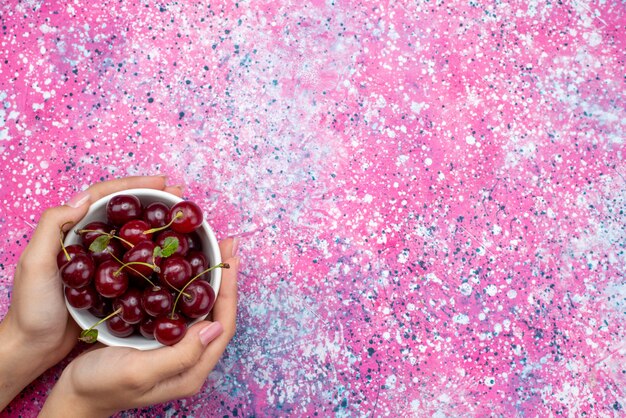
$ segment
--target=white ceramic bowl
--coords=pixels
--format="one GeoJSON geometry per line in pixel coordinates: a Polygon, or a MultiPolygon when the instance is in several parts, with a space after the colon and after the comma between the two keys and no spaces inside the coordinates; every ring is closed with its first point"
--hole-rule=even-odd
{"type": "MultiPolygon", "coordinates": [[[[80,221],[68,232],[64,241],[65,246],[81,243],[81,237],[74,232],[91,222],[96,221],[106,221],[106,205],[112,196],[122,194],[129,194],[138,197],[144,207],[149,204],[158,201],[164,203],[170,207],[184,199],[159,190],[149,189],[130,189],[103,197],[92,204],[84,218],[80,221]]],[[[97,326],[98,334],[98,341],[109,346],[119,346],[135,348],[141,350],[148,350],[163,346],[155,340],[149,340],[140,335],[135,335],[125,338],[114,337],[108,330],[105,322],[97,326]]],[[[205,219],[197,232],[201,239],[203,250],[211,266],[221,263],[221,255],[215,234],[205,219]]],[[[73,307],[66,302],[68,311],[82,329],[86,329],[96,323],[99,319],[87,310],[80,310],[73,307]]],[[[217,268],[211,271],[210,283],[217,297],[221,281],[221,269],[217,268]]]]}

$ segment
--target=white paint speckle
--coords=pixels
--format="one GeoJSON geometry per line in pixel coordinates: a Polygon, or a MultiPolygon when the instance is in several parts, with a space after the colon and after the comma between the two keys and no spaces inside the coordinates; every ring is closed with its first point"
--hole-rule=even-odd
{"type": "Polygon", "coordinates": [[[454,322],[459,324],[466,325],[469,323],[469,316],[465,314],[458,314],[454,316],[453,319],[454,322]]]}
{"type": "Polygon", "coordinates": [[[466,296],[470,296],[472,292],[472,287],[469,283],[465,282],[466,283],[462,283],[459,287],[459,291],[462,295],[466,296]]]}
{"type": "Polygon", "coordinates": [[[409,249],[404,249],[403,251],[399,253],[397,259],[399,263],[403,264],[407,262],[408,261],[410,252],[409,249]]]}

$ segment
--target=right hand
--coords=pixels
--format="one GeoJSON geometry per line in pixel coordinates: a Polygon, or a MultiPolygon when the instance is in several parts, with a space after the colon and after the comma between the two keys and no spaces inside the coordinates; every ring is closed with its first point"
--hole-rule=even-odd
{"type": "Polygon", "coordinates": [[[184,338],[174,346],[145,351],[120,347],[105,347],[86,352],[70,363],[53,389],[41,412],[41,417],[56,416],[64,417],[83,416],[109,416],[121,410],[140,407],[190,396],[200,391],[209,373],[215,366],[235,332],[237,303],[237,272],[239,265],[239,258],[233,255],[234,240],[228,239],[219,243],[223,261],[230,264],[230,268],[222,270],[222,280],[219,293],[212,312],[212,322],[202,321],[189,328],[184,338]]]}

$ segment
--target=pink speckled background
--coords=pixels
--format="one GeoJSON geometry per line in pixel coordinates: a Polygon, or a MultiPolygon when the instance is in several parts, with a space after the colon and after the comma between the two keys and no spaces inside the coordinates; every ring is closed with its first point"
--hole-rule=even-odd
{"type": "MultiPolygon", "coordinates": [[[[95,181],[127,175],[162,173],[187,186],[186,195],[203,206],[219,237],[242,235],[239,331],[200,395],[121,416],[276,416],[531,416],[623,416],[626,409],[626,157],[626,5],[620,0],[358,2],[325,1],[153,2],[11,0],[0,6],[2,29],[0,55],[0,236],[0,318],[6,313],[16,263],[43,208],[60,203],[95,181]]],[[[62,367],[48,371],[7,408],[3,415],[35,416],[62,367]]]]}

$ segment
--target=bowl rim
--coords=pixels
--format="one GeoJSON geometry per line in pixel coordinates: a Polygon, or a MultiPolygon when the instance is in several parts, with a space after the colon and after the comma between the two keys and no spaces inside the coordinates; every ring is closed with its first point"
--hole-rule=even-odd
{"type": "MultiPolygon", "coordinates": [[[[154,201],[161,201],[170,207],[177,203],[187,200],[159,189],[137,188],[128,189],[112,193],[101,198],[91,204],[87,212],[66,234],[63,241],[64,246],[79,243],[79,237],[75,231],[93,220],[86,221],[96,212],[106,207],[107,202],[116,195],[134,195],[141,200],[149,198],[154,201]]],[[[98,341],[109,346],[135,348],[141,350],[149,350],[164,346],[156,340],[149,340],[142,336],[133,336],[126,338],[122,338],[111,335],[106,327],[106,322],[95,327],[98,331],[98,341]]],[[[210,247],[202,250],[216,265],[222,262],[218,241],[214,231],[209,224],[203,210],[203,221],[198,230],[201,236],[204,231],[210,247]]],[[[77,324],[83,329],[89,328],[100,319],[86,310],[79,310],[70,305],[64,294],[64,299],[69,313],[77,324]],[[92,322],[87,322],[86,317],[92,322]]],[[[218,268],[212,271],[210,283],[214,290],[217,299],[221,283],[222,270],[218,268]]],[[[193,323],[203,320],[206,316],[193,320],[193,323]]]]}

